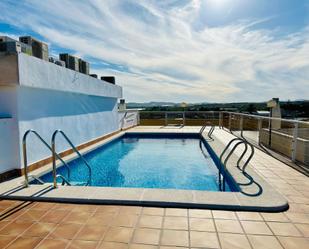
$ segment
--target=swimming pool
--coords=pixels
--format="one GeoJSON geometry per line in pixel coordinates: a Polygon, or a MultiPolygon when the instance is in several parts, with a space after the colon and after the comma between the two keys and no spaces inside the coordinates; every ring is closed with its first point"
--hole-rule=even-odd
{"type": "MultiPolygon", "coordinates": [[[[92,177],[91,186],[117,187],[128,188],[146,188],[169,189],[196,190],[219,191],[218,176],[218,170],[221,166],[216,156],[212,151],[205,140],[201,138],[199,134],[173,134],[163,133],[159,134],[139,133],[127,133],[122,136],[84,155],[91,167],[92,171],[92,177]],[[200,148],[200,141],[202,141],[203,154],[200,148]]],[[[70,167],[70,182],[86,182],[88,177],[88,170],[80,159],[76,159],[68,163],[70,167]]],[[[237,187],[233,179],[227,173],[226,178],[226,191],[237,191],[237,187]]],[[[61,174],[68,179],[68,169],[62,166],[57,169],[57,174],[61,174]]],[[[50,172],[39,177],[45,182],[52,182],[52,173],[50,172]]]]}

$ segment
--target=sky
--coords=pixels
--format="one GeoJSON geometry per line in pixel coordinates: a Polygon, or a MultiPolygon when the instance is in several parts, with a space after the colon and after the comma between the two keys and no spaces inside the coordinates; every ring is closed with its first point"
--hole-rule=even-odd
{"type": "Polygon", "coordinates": [[[141,102],[158,101],[198,103],[203,102],[254,102],[265,101],[273,97],[278,97],[283,100],[309,99],[309,0],[97,0],[0,0],[0,35],[8,35],[14,37],[30,34],[41,39],[49,44],[51,55],[56,56],[62,52],[68,52],[88,60],[91,64],[91,72],[100,75],[115,75],[117,84],[122,85],[126,102],[141,102]]]}

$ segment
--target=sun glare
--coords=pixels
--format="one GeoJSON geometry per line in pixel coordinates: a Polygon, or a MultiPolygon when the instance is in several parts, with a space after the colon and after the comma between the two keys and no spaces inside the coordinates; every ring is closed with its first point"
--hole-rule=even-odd
{"type": "Polygon", "coordinates": [[[228,3],[230,0],[208,0],[209,4],[211,4],[213,6],[217,7],[221,7],[228,3]]]}

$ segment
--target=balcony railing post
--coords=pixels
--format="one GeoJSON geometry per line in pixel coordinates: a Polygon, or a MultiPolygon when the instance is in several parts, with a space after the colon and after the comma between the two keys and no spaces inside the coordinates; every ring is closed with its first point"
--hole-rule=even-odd
{"type": "Polygon", "coordinates": [[[298,129],[298,124],[296,121],[294,124],[293,134],[292,145],[291,157],[293,162],[297,161],[296,160],[297,145],[298,129]]]}
{"type": "Polygon", "coordinates": [[[260,139],[261,141],[260,135],[261,137],[262,124],[262,120],[260,117],[258,120],[258,126],[257,141],[259,145],[260,143],[260,139]]]}
{"type": "Polygon", "coordinates": [[[223,127],[223,113],[221,112],[219,112],[219,128],[222,129],[223,127]]]}
{"type": "Polygon", "coordinates": [[[240,119],[240,133],[242,137],[243,135],[243,117],[241,114],[240,119]]]}
{"type": "Polygon", "coordinates": [[[138,109],[137,116],[137,124],[139,127],[140,123],[140,111],[138,109]]]}
{"type": "Polygon", "coordinates": [[[232,115],[233,114],[229,113],[229,121],[228,128],[231,133],[231,127],[232,119],[232,115]]]}
{"type": "Polygon", "coordinates": [[[183,126],[185,126],[185,111],[183,111],[183,126]]]}
{"type": "Polygon", "coordinates": [[[166,127],[168,123],[167,122],[167,112],[165,112],[165,125],[166,127]]]}

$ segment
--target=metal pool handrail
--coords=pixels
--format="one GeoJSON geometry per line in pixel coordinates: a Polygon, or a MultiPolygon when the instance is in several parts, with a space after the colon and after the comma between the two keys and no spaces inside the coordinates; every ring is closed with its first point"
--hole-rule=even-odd
{"type": "MultiPolygon", "coordinates": [[[[245,140],[240,138],[234,138],[228,143],[223,151],[220,156],[220,162],[222,163],[224,172],[226,171],[227,162],[233,153],[239,145],[244,144],[245,146],[245,148],[238,160],[236,165],[244,174],[246,173],[245,170],[247,166],[251,160],[254,154],[254,148],[252,144],[245,140]],[[245,155],[247,151],[248,147],[249,144],[251,151],[251,152],[249,156],[242,167],[242,170],[240,167],[240,163],[242,159],[245,155]],[[231,144],[236,141],[238,141],[232,148],[225,159],[223,163],[222,160],[222,159],[227,150],[231,145],[231,144]]],[[[225,191],[225,176],[219,171],[219,183],[220,189],[222,184],[221,181],[221,175],[223,178],[223,191],[225,191]]]]}
{"type": "Polygon", "coordinates": [[[73,150],[78,156],[84,162],[88,169],[89,175],[88,180],[86,186],[90,185],[92,178],[92,170],[90,166],[86,160],[81,154],[71,141],[67,136],[62,130],[58,129],[57,131],[56,129],[52,136],[51,142],[52,146],[52,150],[53,168],[53,180],[54,188],[57,188],[57,184],[56,165],[56,147],[55,140],[58,133],[60,133],[63,137],[66,140],[73,150]]]}
{"type": "Polygon", "coordinates": [[[69,186],[71,186],[71,183],[63,176],[59,174],[58,175],[57,173],[56,178],[61,178],[63,186],[64,184],[65,183],[69,186]]]}
{"type": "MultiPolygon", "coordinates": [[[[30,129],[25,132],[25,133],[22,140],[23,148],[23,154],[24,168],[25,182],[25,186],[28,187],[29,185],[28,167],[27,156],[27,138],[30,133],[34,134],[51,152],[52,150],[52,149],[50,145],[34,130],[32,129],[30,129]]],[[[70,168],[60,156],[59,154],[55,153],[55,157],[58,159],[62,162],[62,164],[66,166],[68,170],[68,178],[70,178],[70,168]]],[[[33,176],[32,176],[33,178],[35,177],[33,176]]]]}
{"type": "MultiPolygon", "coordinates": [[[[210,129],[207,134],[207,136],[211,139],[213,139],[211,136],[213,133],[215,129],[215,126],[212,125],[210,129]]],[[[207,126],[208,125],[204,125],[200,130],[200,132],[198,133],[202,134],[207,126]]]]}

